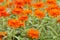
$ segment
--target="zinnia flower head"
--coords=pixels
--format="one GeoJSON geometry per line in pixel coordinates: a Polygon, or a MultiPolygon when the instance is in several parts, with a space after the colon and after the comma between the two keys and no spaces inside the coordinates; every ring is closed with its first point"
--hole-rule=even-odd
{"type": "Polygon", "coordinates": [[[0,6],[0,11],[5,11],[6,8],[4,6],[0,6]]]}
{"type": "Polygon", "coordinates": [[[23,10],[24,9],[18,8],[14,8],[12,11],[12,13],[18,15],[22,14],[23,10]]]}
{"type": "Polygon", "coordinates": [[[59,6],[56,4],[52,5],[50,5],[45,9],[48,11],[54,9],[59,9],[60,10],[59,6]]]}
{"type": "Polygon", "coordinates": [[[36,9],[34,15],[38,18],[44,18],[45,17],[45,13],[44,13],[40,10],[37,9],[37,11],[36,9]]]}
{"type": "Polygon", "coordinates": [[[48,16],[54,17],[58,17],[60,14],[60,10],[56,9],[51,9],[53,10],[50,10],[48,14],[50,15],[48,16]]]}
{"type": "Polygon", "coordinates": [[[44,3],[43,2],[39,2],[32,5],[32,6],[36,8],[40,8],[44,7],[44,3]]]}
{"type": "Polygon", "coordinates": [[[8,21],[8,25],[12,28],[18,28],[22,26],[24,26],[24,22],[20,22],[20,21],[15,19],[11,19],[9,20],[8,21]]]}
{"type": "Polygon", "coordinates": [[[24,5],[24,1],[22,0],[14,0],[15,5],[18,7],[23,7],[24,5]]]}
{"type": "Polygon", "coordinates": [[[0,0],[0,2],[4,2],[4,0],[0,0]]]}
{"type": "Polygon", "coordinates": [[[5,11],[6,12],[2,12],[2,16],[5,17],[9,16],[10,14],[5,11]]]}
{"type": "Polygon", "coordinates": [[[31,28],[32,29],[29,29],[27,33],[28,37],[34,38],[38,38],[39,36],[39,31],[35,29],[31,28]]]}
{"type": "Polygon", "coordinates": [[[0,6],[0,17],[6,17],[10,15],[11,14],[7,13],[5,9],[7,9],[3,6],[0,6]]]}
{"type": "Polygon", "coordinates": [[[46,3],[50,5],[51,4],[56,4],[56,0],[46,0],[46,3]]]}

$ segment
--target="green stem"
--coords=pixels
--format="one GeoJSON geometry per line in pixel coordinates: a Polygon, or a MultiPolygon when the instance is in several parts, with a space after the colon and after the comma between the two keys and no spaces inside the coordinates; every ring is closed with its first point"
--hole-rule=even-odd
{"type": "Polygon", "coordinates": [[[58,35],[58,34],[52,27],[48,26],[46,27],[50,28],[56,35],[57,37],[58,35]]]}

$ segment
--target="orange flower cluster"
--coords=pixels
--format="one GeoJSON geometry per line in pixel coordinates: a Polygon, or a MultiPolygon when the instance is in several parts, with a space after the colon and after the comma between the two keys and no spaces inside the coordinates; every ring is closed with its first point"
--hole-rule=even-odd
{"type": "Polygon", "coordinates": [[[45,13],[43,13],[43,12],[39,10],[35,10],[35,11],[34,15],[39,18],[44,18],[45,17],[45,13]]]}
{"type": "MultiPolygon", "coordinates": [[[[21,27],[21,26],[25,26],[25,22],[28,21],[29,16],[32,15],[34,17],[34,16],[38,18],[41,19],[45,17],[46,13],[45,13],[45,8],[48,13],[48,14],[50,17],[56,18],[56,17],[60,16],[60,7],[57,5],[56,0],[46,0],[46,2],[45,3],[43,1],[39,0],[39,2],[36,2],[36,3],[32,3],[33,0],[11,0],[10,2],[9,0],[6,0],[6,4],[2,6],[2,5],[0,5],[0,17],[7,17],[10,16],[10,14],[5,10],[8,9],[12,11],[10,13],[11,13],[11,15],[14,14],[15,16],[18,16],[18,18],[17,19],[8,19],[7,24],[9,26],[14,29],[21,27]],[[24,7],[26,6],[27,8],[24,7]],[[47,3],[45,4],[45,3],[47,3]],[[32,8],[32,7],[34,7],[32,8]],[[46,7],[48,7],[46,8],[46,7]],[[48,5],[47,5],[48,4],[48,5]],[[42,10],[43,10],[43,11],[42,10]],[[33,14],[33,15],[32,15],[33,14]]],[[[32,29],[28,30],[27,35],[32,38],[38,38],[39,37],[39,31],[32,28],[32,29]]],[[[0,3],[3,3],[4,2],[4,0],[0,0],[0,3]]],[[[60,19],[57,21],[60,22],[60,19]]],[[[34,0],[35,1],[35,0],[34,0]]],[[[0,34],[1,34],[1,33],[0,34]]],[[[3,34],[3,33],[2,34],[3,34]]]]}
{"type": "MultiPolygon", "coordinates": [[[[56,1],[58,0],[47,0],[46,3],[48,4],[47,11],[49,16],[55,18],[59,17],[60,15],[60,9],[59,5],[57,5],[56,1]]],[[[60,19],[57,19],[57,22],[60,22],[60,19]]]]}
{"type": "Polygon", "coordinates": [[[4,0],[0,0],[0,2],[4,2],[4,0]]]}
{"type": "Polygon", "coordinates": [[[51,4],[56,4],[56,0],[46,0],[46,3],[50,5],[51,4]]]}
{"type": "Polygon", "coordinates": [[[53,5],[49,5],[47,9],[48,13],[48,15],[55,18],[56,17],[60,16],[60,9],[58,5],[56,4],[51,4],[53,5]]]}
{"type": "Polygon", "coordinates": [[[15,4],[16,7],[21,7],[22,8],[25,4],[29,4],[30,5],[32,1],[33,0],[12,0],[13,2],[13,6],[15,4]]]}
{"type": "Polygon", "coordinates": [[[20,28],[18,27],[24,26],[24,22],[21,22],[15,19],[10,19],[9,21],[8,19],[8,24],[10,27],[15,29],[16,28],[20,28]]]}
{"type": "Polygon", "coordinates": [[[14,3],[16,7],[23,7],[24,5],[24,1],[22,0],[14,0],[14,3]]]}
{"type": "Polygon", "coordinates": [[[1,16],[6,17],[10,15],[10,14],[6,12],[5,7],[1,6],[0,7],[0,17],[3,17],[1,16]]]}
{"type": "Polygon", "coordinates": [[[53,17],[58,17],[60,14],[60,10],[55,9],[51,9],[53,10],[50,10],[48,14],[53,17]]]}
{"type": "Polygon", "coordinates": [[[36,8],[40,8],[44,7],[44,3],[43,2],[39,2],[32,5],[32,6],[36,8]]]}
{"type": "Polygon", "coordinates": [[[27,35],[32,38],[36,38],[36,40],[39,36],[39,31],[32,28],[27,32],[27,35]]]}
{"type": "Polygon", "coordinates": [[[22,14],[23,10],[24,9],[18,8],[14,8],[12,11],[13,14],[18,15],[22,14]]]}

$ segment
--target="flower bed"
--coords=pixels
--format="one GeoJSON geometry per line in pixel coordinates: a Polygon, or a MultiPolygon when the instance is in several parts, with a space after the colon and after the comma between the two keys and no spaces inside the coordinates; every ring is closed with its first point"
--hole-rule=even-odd
{"type": "Polygon", "coordinates": [[[0,0],[0,40],[60,40],[60,0],[0,0]]]}

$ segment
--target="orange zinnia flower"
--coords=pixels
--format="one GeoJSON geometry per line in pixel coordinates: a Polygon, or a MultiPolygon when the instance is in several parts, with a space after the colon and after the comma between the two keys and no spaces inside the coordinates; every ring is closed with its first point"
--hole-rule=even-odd
{"type": "Polygon", "coordinates": [[[49,4],[56,4],[56,0],[47,0],[46,3],[49,4]]]}
{"type": "Polygon", "coordinates": [[[10,15],[10,14],[5,11],[1,11],[3,12],[0,12],[0,17],[6,17],[10,15]]]}
{"type": "Polygon", "coordinates": [[[6,8],[4,6],[0,6],[0,11],[5,11],[6,8]]]}
{"type": "Polygon", "coordinates": [[[20,26],[24,26],[24,23],[19,21],[19,20],[14,19],[10,19],[9,21],[8,19],[8,25],[12,28],[19,28],[20,26]]]}
{"type": "Polygon", "coordinates": [[[20,16],[18,20],[25,21],[26,21],[28,20],[28,16],[26,15],[22,15],[24,16],[20,16]]]}
{"type": "Polygon", "coordinates": [[[45,17],[45,13],[44,13],[41,11],[37,9],[37,11],[36,9],[34,15],[39,18],[44,18],[45,17]]]}
{"type": "Polygon", "coordinates": [[[60,10],[59,6],[56,4],[54,5],[50,5],[45,9],[48,11],[52,9],[59,9],[60,10]]]}
{"type": "Polygon", "coordinates": [[[28,10],[24,10],[23,13],[26,14],[31,14],[32,12],[32,10],[26,9],[28,10]]]}
{"type": "Polygon", "coordinates": [[[32,0],[24,0],[24,3],[27,4],[31,4],[32,0]]]}
{"type": "Polygon", "coordinates": [[[2,40],[3,37],[6,36],[7,33],[5,32],[0,32],[0,40],[2,40]]]}
{"type": "Polygon", "coordinates": [[[27,32],[28,37],[34,38],[38,38],[39,36],[39,31],[32,28],[28,30],[30,31],[27,32]]]}
{"type": "Polygon", "coordinates": [[[6,17],[10,15],[10,14],[5,11],[5,13],[3,10],[2,15],[4,17],[6,17]]]}
{"type": "Polygon", "coordinates": [[[58,17],[60,14],[60,10],[56,9],[51,9],[53,10],[50,10],[48,14],[50,15],[48,16],[54,17],[58,17]]]}
{"type": "Polygon", "coordinates": [[[0,18],[2,16],[2,12],[5,11],[5,7],[1,6],[0,7],[0,18]]]}
{"type": "Polygon", "coordinates": [[[10,15],[6,12],[5,7],[1,6],[0,7],[0,17],[3,17],[1,16],[6,17],[10,15]]]}
{"type": "Polygon", "coordinates": [[[45,5],[44,4],[43,2],[38,2],[38,3],[31,5],[34,6],[36,8],[41,8],[45,5]]]}
{"type": "Polygon", "coordinates": [[[0,0],[0,2],[4,2],[4,0],[0,0]]]}
{"type": "Polygon", "coordinates": [[[18,15],[22,14],[23,10],[24,9],[18,8],[14,8],[12,11],[12,13],[18,15]]]}
{"type": "Polygon", "coordinates": [[[24,5],[24,1],[22,0],[13,0],[16,2],[14,2],[16,6],[21,7],[25,6],[24,5]]]}

